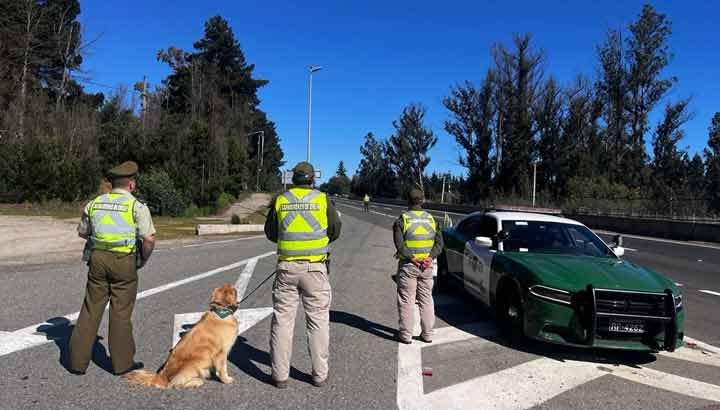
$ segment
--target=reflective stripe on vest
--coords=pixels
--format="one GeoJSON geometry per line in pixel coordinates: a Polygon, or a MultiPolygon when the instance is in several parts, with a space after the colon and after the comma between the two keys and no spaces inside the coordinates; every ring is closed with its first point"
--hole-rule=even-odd
{"type": "Polygon", "coordinates": [[[135,252],[137,231],[137,227],[133,212],[136,199],[130,195],[121,193],[109,193],[98,197],[91,204],[88,213],[91,222],[92,232],[90,238],[93,249],[98,249],[121,253],[130,253],[135,252]]]}
{"type": "Polygon", "coordinates": [[[294,188],[277,198],[275,207],[278,218],[278,256],[280,260],[307,260],[313,262],[325,260],[329,251],[329,239],[327,235],[328,222],[327,217],[327,200],[326,195],[317,190],[294,188]]]}
{"type": "Polygon", "coordinates": [[[415,258],[428,258],[434,245],[437,228],[436,223],[432,215],[424,211],[409,210],[402,214],[403,222],[404,244],[410,251],[415,258]]]}

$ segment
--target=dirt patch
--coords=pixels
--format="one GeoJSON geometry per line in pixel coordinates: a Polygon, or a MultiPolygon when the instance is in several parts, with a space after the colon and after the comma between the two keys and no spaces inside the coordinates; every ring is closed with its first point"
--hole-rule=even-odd
{"type": "Polygon", "coordinates": [[[247,198],[239,201],[233,204],[222,214],[222,218],[227,222],[231,221],[233,215],[238,215],[240,219],[248,221],[251,223],[263,223],[267,213],[267,209],[272,199],[272,195],[265,193],[254,193],[247,198]]]}
{"type": "Polygon", "coordinates": [[[62,260],[74,256],[80,259],[82,250],[85,242],[82,238],[78,237],[76,228],[80,218],[58,219],[47,216],[24,216],[0,215],[0,266],[17,265],[29,263],[47,263],[62,260]]]}

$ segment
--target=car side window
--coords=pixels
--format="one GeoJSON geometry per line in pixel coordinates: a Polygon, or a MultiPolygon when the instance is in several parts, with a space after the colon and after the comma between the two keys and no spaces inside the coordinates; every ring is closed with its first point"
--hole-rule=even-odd
{"type": "Polygon", "coordinates": [[[498,229],[497,220],[489,216],[484,216],[481,221],[478,234],[475,236],[481,236],[490,238],[494,238],[498,233],[498,229]]]}
{"type": "Polygon", "coordinates": [[[457,229],[468,241],[479,235],[480,229],[481,221],[479,217],[472,217],[466,219],[460,223],[457,229]]]}

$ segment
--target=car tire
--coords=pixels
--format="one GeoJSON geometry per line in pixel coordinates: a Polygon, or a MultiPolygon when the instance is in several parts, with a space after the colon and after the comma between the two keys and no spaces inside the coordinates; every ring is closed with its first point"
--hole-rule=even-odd
{"type": "Polygon", "coordinates": [[[498,324],[502,335],[511,345],[519,345],[523,343],[525,339],[524,330],[524,313],[521,299],[517,289],[513,286],[509,286],[503,291],[496,304],[498,324]]]}

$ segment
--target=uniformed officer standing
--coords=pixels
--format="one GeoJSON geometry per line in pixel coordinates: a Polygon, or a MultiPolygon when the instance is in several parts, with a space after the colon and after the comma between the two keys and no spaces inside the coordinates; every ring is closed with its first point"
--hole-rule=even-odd
{"type": "Polygon", "coordinates": [[[293,170],[293,183],[295,187],[277,197],[271,205],[265,226],[265,232],[268,239],[278,244],[278,259],[277,274],[273,287],[273,314],[271,327],[270,350],[272,365],[272,383],[279,388],[287,388],[293,342],[293,332],[298,303],[301,299],[305,312],[308,343],[312,364],[313,385],[320,388],[328,382],[329,340],[329,310],[331,302],[331,288],[329,280],[329,244],[340,236],[341,222],[332,202],[328,201],[326,195],[314,189],[314,169],[310,163],[301,162],[293,170]]]}
{"type": "Polygon", "coordinates": [[[366,193],[364,196],[363,200],[364,210],[365,212],[369,212],[370,198],[370,196],[366,193]]]}
{"type": "Polygon", "coordinates": [[[113,370],[117,374],[123,374],[142,367],[142,363],[134,361],[135,347],[132,330],[131,318],[138,288],[137,269],[145,264],[153,251],[155,243],[155,229],[148,208],[134,197],[131,192],[136,188],[135,176],[138,170],[137,163],[130,161],[111,169],[107,174],[112,186],[112,191],[93,199],[86,207],[78,228],[79,236],[88,240],[89,250],[89,269],[84,302],[70,341],[70,371],[75,374],[84,374],[89,364],[92,350],[106,305],[110,301],[108,341],[113,370]]]}
{"type": "Polygon", "coordinates": [[[443,243],[442,236],[432,215],[421,208],[424,201],[423,194],[419,189],[413,189],[409,195],[409,209],[402,214],[393,225],[394,240],[399,260],[397,278],[397,288],[398,298],[397,303],[399,315],[399,328],[397,338],[399,342],[407,344],[412,342],[412,333],[414,325],[414,311],[416,300],[419,307],[420,312],[421,332],[420,339],[427,343],[431,343],[435,318],[432,294],[433,284],[433,261],[442,253],[443,243]]]}

